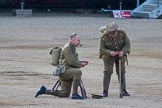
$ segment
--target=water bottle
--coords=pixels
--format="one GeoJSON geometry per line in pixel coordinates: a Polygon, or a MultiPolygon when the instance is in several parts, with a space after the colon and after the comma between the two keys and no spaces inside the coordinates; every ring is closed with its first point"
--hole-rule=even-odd
{"type": "Polygon", "coordinates": [[[60,74],[60,70],[61,72],[60,67],[61,66],[57,65],[56,69],[53,73],[54,76],[59,76],[60,74]]]}

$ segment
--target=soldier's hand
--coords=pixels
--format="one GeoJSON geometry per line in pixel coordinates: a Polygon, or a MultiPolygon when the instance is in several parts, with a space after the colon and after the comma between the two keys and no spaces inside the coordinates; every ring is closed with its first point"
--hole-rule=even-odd
{"type": "Polygon", "coordinates": [[[116,56],[117,54],[117,52],[111,51],[110,54],[112,56],[116,56]]]}
{"type": "Polygon", "coordinates": [[[124,54],[123,50],[122,52],[121,50],[118,54],[119,57],[122,57],[124,54]]]}
{"type": "Polygon", "coordinates": [[[84,66],[88,65],[88,61],[81,61],[81,67],[86,67],[84,66]]]}
{"type": "Polygon", "coordinates": [[[88,61],[83,61],[87,64],[85,65],[88,65],[88,61]]]}

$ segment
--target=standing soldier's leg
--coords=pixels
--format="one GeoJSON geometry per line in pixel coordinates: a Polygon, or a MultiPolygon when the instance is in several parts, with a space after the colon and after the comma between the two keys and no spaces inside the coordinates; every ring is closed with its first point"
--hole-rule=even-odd
{"type": "Polygon", "coordinates": [[[103,95],[104,97],[108,97],[108,92],[111,78],[111,74],[113,73],[114,59],[113,59],[109,56],[107,56],[103,55],[104,68],[104,72],[102,73],[104,73],[103,80],[103,95]]]}
{"type": "Polygon", "coordinates": [[[111,78],[111,73],[110,75],[108,71],[104,71],[103,74],[104,72],[103,81],[103,95],[104,97],[108,97],[108,92],[111,78]]]}

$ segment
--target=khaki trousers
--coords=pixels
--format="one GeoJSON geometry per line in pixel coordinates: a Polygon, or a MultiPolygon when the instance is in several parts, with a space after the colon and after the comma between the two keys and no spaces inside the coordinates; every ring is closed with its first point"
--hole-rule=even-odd
{"type": "MultiPolygon", "coordinates": [[[[114,57],[107,55],[103,55],[102,58],[103,58],[104,66],[104,70],[103,74],[104,72],[103,81],[103,88],[104,90],[108,90],[109,89],[110,79],[111,81],[111,76],[113,72],[114,63],[116,68],[116,73],[118,76],[119,79],[119,59],[118,57],[114,57]]],[[[125,89],[126,89],[125,76],[126,71],[125,70],[125,57],[124,55],[121,59],[121,72],[122,80],[121,78],[122,82],[122,88],[125,89]]]]}
{"type": "Polygon", "coordinates": [[[71,86],[73,90],[72,94],[74,94],[78,93],[78,87],[81,79],[82,73],[80,69],[78,68],[69,68],[71,69],[67,69],[65,73],[64,73],[59,76],[61,81],[61,90],[66,91],[67,96],[70,96],[71,90],[71,86]]]}

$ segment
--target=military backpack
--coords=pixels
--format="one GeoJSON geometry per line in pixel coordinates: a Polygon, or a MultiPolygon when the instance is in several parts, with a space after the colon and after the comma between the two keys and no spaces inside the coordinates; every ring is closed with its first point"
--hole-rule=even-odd
{"type": "Polygon", "coordinates": [[[49,54],[51,55],[50,60],[50,64],[54,66],[57,66],[59,63],[60,56],[61,54],[61,50],[63,50],[59,47],[55,47],[51,49],[49,54]]]}

